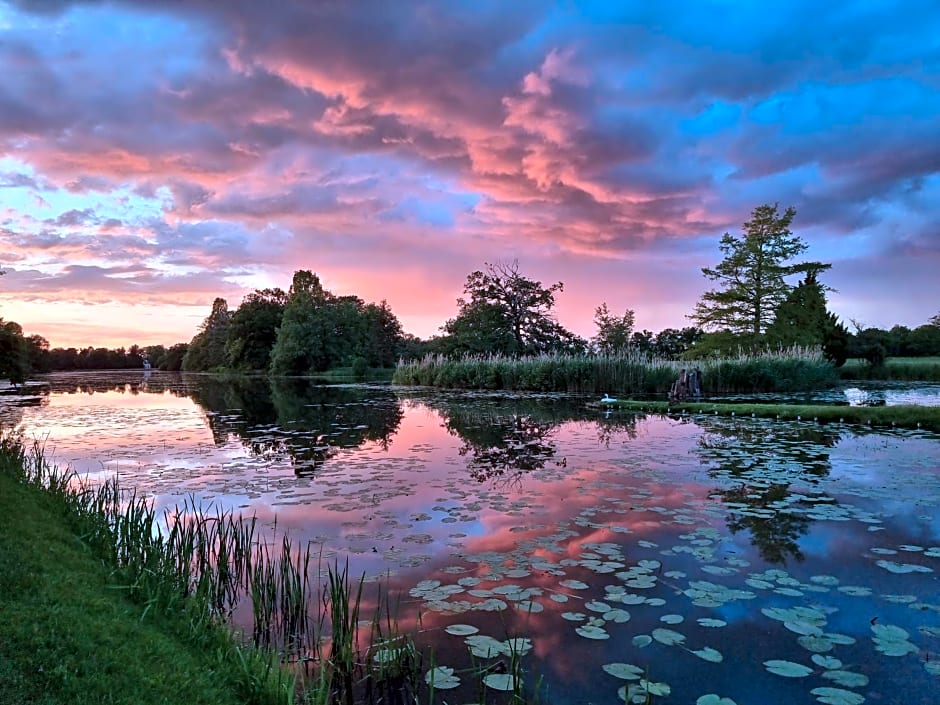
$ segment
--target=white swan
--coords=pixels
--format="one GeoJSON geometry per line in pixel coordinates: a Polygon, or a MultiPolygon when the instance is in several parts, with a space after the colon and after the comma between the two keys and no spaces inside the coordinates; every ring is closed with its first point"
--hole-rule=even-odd
{"type": "Polygon", "coordinates": [[[610,397],[606,392],[604,396],[601,400],[601,403],[609,403],[616,402],[619,401],[615,398],[610,397]]]}

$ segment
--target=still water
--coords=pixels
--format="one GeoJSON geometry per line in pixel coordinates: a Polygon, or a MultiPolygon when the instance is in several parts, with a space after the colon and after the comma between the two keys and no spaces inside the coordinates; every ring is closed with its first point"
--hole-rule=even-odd
{"type": "MultiPolygon", "coordinates": [[[[316,386],[306,381],[222,380],[210,376],[132,373],[51,375],[48,393],[0,406],[0,423],[42,441],[53,460],[93,479],[116,475],[166,508],[190,498],[203,505],[237,509],[314,546],[320,560],[343,563],[401,595],[400,624],[420,630],[419,642],[459,676],[475,662],[485,662],[492,640],[519,639],[530,684],[541,678],[543,703],[616,703],[626,699],[680,704],[861,703],[939,703],[940,692],[940,437],[922,432],[865,432],[848,426],[691,416],[670,418],[598,411],[576,397],[441,392],[369,386],[316,386]]],[[[478,681],[466,682],[446,702],[479,700],[478,681]]]]}

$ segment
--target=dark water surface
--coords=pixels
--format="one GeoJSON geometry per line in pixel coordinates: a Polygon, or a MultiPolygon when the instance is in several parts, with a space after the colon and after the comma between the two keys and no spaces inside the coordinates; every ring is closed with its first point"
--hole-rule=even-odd
{"type": "Polygon", "coordinates": [[[480,699],[467,673],[471,646],[479,662],[510,637],[523,652],[530,684],[542,677],[542,703],[612,703],[653,692],[653,702],[710,705],[777,703],[940,703],[940,436],[917,432],[864,432],[847,426],[708,417],[647,417],[587,410],[584,399],[558,396],[493,395],[360,386],[317,387],[305,381],[223,380],[209,376],[135,373],[50,375],[50,391],[26,404],[0,406],[0,422],[43,440],[54,460],[93,477],[116,475],[169,508],[189,496],[206,505],[237,508],[288,531],[298,541],[312,541],[323,560],[349,562],[352,575],[364,574],[402,593],[400,624],[420,626],[420,642],[434,649],[436,665],[452,667],[465,682],[447,703],[480,699]]]}

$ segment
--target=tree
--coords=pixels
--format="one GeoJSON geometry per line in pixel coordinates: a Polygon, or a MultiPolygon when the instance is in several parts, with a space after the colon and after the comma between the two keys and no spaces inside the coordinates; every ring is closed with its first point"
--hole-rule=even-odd
{"type": "Polygon", "coordinates": [[[475,271],[468,275],[464,290],[466,297],[457,299],[459,311],[456,317],[446,322],[442,329],[449,339],[446,345],[449,352],[454,354],[477,353],[499,353],[511,356],[516,356],[583,349],[584,341],[565,329],[554,320],[552,310],[555,304],[555,293],[563,290],[563,284],[559,282],[546,288],[541,283],[520,275],[517,260],[510,263],[485,264],[485,271],[475,271]]]}
{"type": "Polygon", "coordinates": [[[657,334],[653,343],[653,352],[660,357],[676,359],[682,356],[694,347],[702,338],[704,333],[700,328],[692,326],[680,329],[668,328],[664,329],[657,334]]]}
{"type": "Polygon", "coordinates": [[[592,339],[592,344],[597,352],[604,355],[611,355],[625,352],[629,348],[635,320],[634,310],[626,309],[623,315],[619,317],[614,315],[609,312],[606,302],[595,309],[594,323],[597,327],[597,332],[592,339]]]}
{"type": "Polygon", "coordinates": [[[370,367],[395,367],[401,348],[404,335],[402,325],[390,308],[387,301],[383,300],[380,304],[368,304],[363,311],[364,325],[364,334],[362,355],[370,367]]]}
{"type": "Polygon", "coordinates": [[[281,323],[287,300],[287,294],[279,288],[254,291],[246,296],[239,307],[232,316],[228,328],[225,350],[226,365],[234,369],[245,370],[267,370],[270,363],[270,355],[277,338],[277,331],[281,323]]]}
{"type": "Polygon", "coordinates": [[[795,215],[795,209],[789,208],[782,214],[778,214],[777,205],[764,204],[754,209],[749,220],[743,224],[743,237],[737,238],[728,233],[723,234],[719,247],[726,257],[714,268],[703,268],[702,272],[709,280],[719,282],[723,288],[705,292],[690,317],[704,328],[757,338],[763,334],[773,319],[776,310],[786,299],[792,287],[785,281],[785,277],[802,272],[826,270],[832,265],[815,262],[786,264],[791,260],[804,252],[808,246],[790,231],[790,225],[795,215]]]}
{"type": "Polygon", "coordinates": [[[4,322],[0,317],[0,378],[9,379],[12,384],[17,385],[25,382],[30,371],[28,343],[19,324],[11,321],[4,322]]]}
{"type": "Polygon", "coordinates": [[[318,277],[309,271],[302,270],[295,273],[275,344],[271,352],[270,372],[279,375],[293,375],[321,372],[343,363],[350,363],[360,350],[363,336],[363,301],[355,296],[337,297],[323,288],[318,277]]]}
{"type": "Polygon", "coordinates": [[[183,359],[183,369],[189,371],[202,371],[225,365],[225,346],[232,315],[224,298],[215,298],[210,314],[201,324],[199,333],[193,338],[183,359]]]}
{"type": "Polygon", "coordinates": [[[928,324],[935,327],[940,327],[940,312],[929,319],[928,324]]]}

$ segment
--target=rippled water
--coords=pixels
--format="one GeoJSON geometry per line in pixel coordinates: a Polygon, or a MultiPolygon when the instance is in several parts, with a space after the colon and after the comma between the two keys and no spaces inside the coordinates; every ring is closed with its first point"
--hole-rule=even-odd
{"type": "Polygon", "coordinates": [[[0,421],[42,439],[57,461],[94,476],[115,474],[168,507],[187,497],[252,513],[314,543],[325,560],[350,560],[351,572],[382,580],[403,595],[401,625],[421,624],[420,642],[434,650],[436,664],[455,668],[465,685],[448,703],[476,700],[477,683],[466,675],[472,647],[480,663],[494,646],[482,637],[531,639],[526,662],[530,683],[542,677],[544,702],[618,702],[618,690],[644,683],[657,703],[718,703],[709,694],[744,703],[937,703],[940,695],[940,437],[920,432],[860,433],[847,426],[706,417],[647,417],[588,410],[582,398],[464,394],[358,386],[315,387],[303,381],[220,380],[204,375],[52,375],[50,391],[28,405],[0,406],[0,421]]]}

